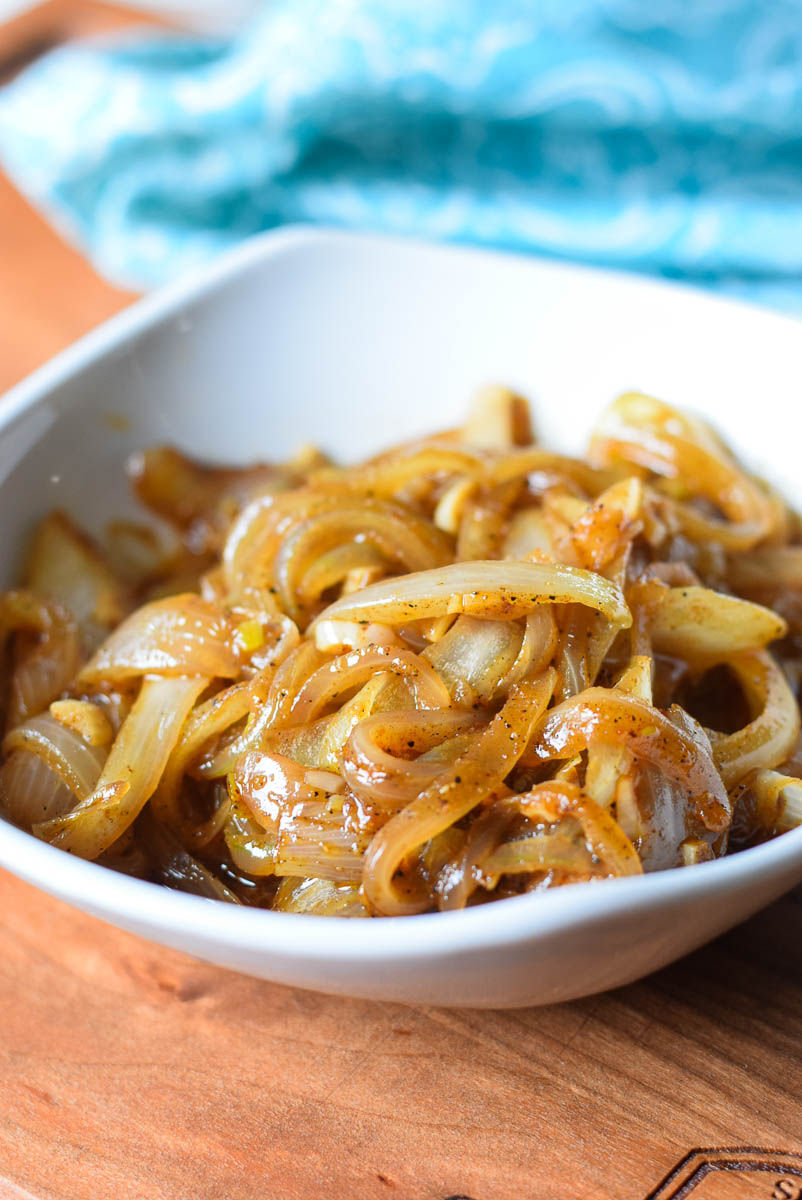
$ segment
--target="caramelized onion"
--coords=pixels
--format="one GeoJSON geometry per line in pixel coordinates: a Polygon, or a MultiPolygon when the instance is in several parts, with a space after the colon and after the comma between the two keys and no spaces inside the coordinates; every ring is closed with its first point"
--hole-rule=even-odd
{"type": "Polygon", "coordinates": [[[423,571],[373,585],[336,601],[325,610],[319,619],[368,620],[395,626],[407,621],[460,613],[482,617],[503,617],[510,620],[525,616],[537,605],[552,603],[579,603],[601,612],[621,629],[630,626],[631,616],[620,590],[607,580],[590,572],[555,564],[512,562],[479,561],[467,563],[455,563],[435,570],[423,571]]]}
{"type": "Polygon", "coordinates": [[[34,825],[34,833],[46,840],[83,858],[95,858],[110,846],[131,824],[154,792],[180,734],[181,728],[196,698],[207,684],[209,680],[165,677],[146,677],[138,697],[114,742],[94,790],[67,815],[34,825]]]}
{"type": "Polygon", "coordinates": [[[579,695],[565,701],[549,712],[536,732],[523,760],[530,763],[569,758],[596,742],[625,747],[638,757],[654,764],[669,778],[684,785],[692,796],[707,829],[725,829],[731,817],[730,801],[712,759],[709,744],[700,729],[679,729],[659,710],[633,697],[601,688],[588,688],[579,695]]]}
{"type": "Polygon", "coordinates": [[[342,773],[354,792],[367,802],[397,810],[412,799],[443,771],[442,762],[422,759],[422,754],[456,734],[477,727],[476,716],[450,709],[435,710],[420,712],[386,712],[361,720],[352,730],[342,754],[342,773]],[[411,751],[416,758],[409,757],[411,751]]]}
{"type": "Polygon", "coordinates": [[[717,767],[726,786],[731,788],[751,770],[773,768],[782,763],[791,751],[800,731],[800,716],[798,707],[784,674],[767,651],[735,656],[728,663],[735,673],[756,715],[747,726],[730,735],[715,737],[713,750],[717,767]]]}
{"type": "Polygon", "coordinates": [[[370,843],[364,859],[363,886],[372,908],[388,916],[424,911],[430,902],[412,876],[397,881],[395,873],[408,854],[462,817],[499,787],[523,754],[532,731],[549,702],[555,683],[554,671],[548,670],[538,681],[516,683],[500,712],[477,737],[473,745],[442,772],[408,805],[383,826],[370,843]]]}
{"type": "Polygon", "coordinates": [[[168,597],[146,605],[127,618],[105,642],[81,672],[80,679],[83,684],[92,686],[104,681],[118,682],[135,676],[149,674],[177,677],[191,673],[209,677],[234,678],[240,673],[240,657],[235,646],[234,631],[218,607],[192,594],[168,597]]]}
{"type": "Polygon", "coordinates": [[[5,673],[0,805],[11,820],[75,854],[209,898],[326,915],[391,915],[457,908],[521,892],[699,863],[802,824],[801,714],[794,692],[802,686],[802,526],[778,496],[746,471],[706,424],[645,395],[622,396],[602,419],[584,459],[533,446],[524,401],[504,388],[489,388],[463,427],[394,448],[345,470],[309,448],[284,465],[237,469],[196,464],[171,449],[155,448],[132,463],[139,496],[172,525],[172,543],[117,522],[107,557],[62,514],[51,514],[37,528],[25,589],[0,596],[0,653],[5,673]]]}

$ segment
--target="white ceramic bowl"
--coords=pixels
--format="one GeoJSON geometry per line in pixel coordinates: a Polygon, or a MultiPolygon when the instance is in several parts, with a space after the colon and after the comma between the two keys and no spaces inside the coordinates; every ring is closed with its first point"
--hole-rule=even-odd
{"type": "MultiPolygon", "coordinates": [[[[373,237],[293,230],[254,239],[201,275],[141,302],[90,335],[12,391],[0,408],[0,532],[5,547],[2,583],[11,584],[34,519],[60,505],[94,529],[131,508],[120,467],[131,449],[169,440],[194,454],[225,460],[282,457],[312,439],[343,457],[360,456],[386,443],[457,422],[477,384],[501,381],[532,396],[542,436],[566,450],[581,448],[591,421],[613,394],[634,386],[710,416],[749,461],[802,502],[798,473],[800,325],[791,320],[672,286],[533,260],[373,237]]],[[[516,1006],[571,998],[628,982],[673,960],[745,918],[802,879],[802,830],[721,861],[639,878],[570,887],[457,912],[391,920],[343,921],[232,908],[136,881],[73,858],[0,821],[0,864],[43,889],[116,925],[226,967],[285,983],[356,996],[447,1005],[516,1006]]]]}

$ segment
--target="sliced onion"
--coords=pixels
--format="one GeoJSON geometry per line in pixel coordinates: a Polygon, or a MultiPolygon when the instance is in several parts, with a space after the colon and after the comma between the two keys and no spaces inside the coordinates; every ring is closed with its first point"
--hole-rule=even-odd
{"type": "Polygon", "coordinates": [[[396,872],[407,855],[461,818],[494,792],[516,765],[553,692],[556,675],[549,669],[538,681],[516,684],[500,712],[476,738],[472,747],[451,764],[408,805],[381,828],[370,843],[364,859],[363,885],[372,909],[388,915],[400,915],[424,911],[430,904],[429,895],[418,886],[413,878],[396,879],[396,872]]]}
{"type": "Polygon", "coordinates": [[[311,642],[304,641],[293,650],[281,664],[272,678],[266,700],[250,717],[244,730],[229,742],[223,745],[203,761],[196,765],[197,773],[204,778],[220,778],[232,771],[240,754],[261,746],[268,731],[281,727],[285,724],[300,689],[324,658],[311,642]]]}
{"type": "Polygon", "coordinates": [[[280,594],[284,610],[295,619],[301,619],[321,594],[320,579],[310,587],[306,579],[307,570],[319,560],[321,555],[334,547],[355,539],[378,548],[387,563],[397,563],[407,571],[419,571],[445,563],[453,554],[452,546],[442,533],[411,510],[392,502],[360,497],[355,504],[336,503],[332,510],[315,513],[284,534],[273,565],[273,577],[280,594]]]}
{"type": "Polygon", "coordinates": [[[553,820],[569,815],[576,817],[581,824],[587,848],[591,855],[600,862],[607,873],[616,876],[640,874],[644,871],[637,851],[613,817],[593,801],[576,785],[568,782],[553,780],[538,785],[516,799],[522,813],[536,820],[545,818],[553,820]]]}
{"type": "Polygon", "coordinates": [[[361,721],[353,729],[342,753],[342,772],[351,789],[367,803],[397,809],[407,803],[443,771],[442,762],[421,759],[420,755],[458,733],[477,727],[476,715],[449,709],[418,712],[383,712],[361,721]],[[403,751],[415,753],[415,758],[404,757],[403,751]]]}
{"type": "Polygon", "coordinates": [[[399,637],[387,626],[376,624],[362,624],[354,621],[328,620],[318,622],[315,628],[315,643],[318,649],[325,653],[341,654],[349,650],[362,650],[374,645],[393,646],[403,649],[403,644],[399,637]]]}
{"type": "Polygon", "coordinates": [[[315,486],[367,493],[377,496],[394,497],[410,485],[420,480],[437,481],[456,475],[480,475],[488,469],[488,459],[480,452],[473,448],[443,442],[439,444],[431,440],[424,444],[415,443],[384,455],[364,466],[344,470],[338,469],[318,472],[313,480],[315,486]]]}
{"type": "Polygon", "coordinates": [[[136,829],[137,839],[146,852],[150,863],[155,869],[162,884],[176,890],[210,899],[236,904],[242,903],[238,897],[205,866],[187,852],[181,843],[172,833],[146,812],[137,823],[136,829]]]}
{"type": "Polygon", "coordinates": [[[57,721],[48,713],[31,718],[11,731],[3,741],[3,754],[8,755],[17,750],[26,750],[40,757],[71,791],[78,800],[84,800],[91,794],[97,783],[106,755],[105,749],[88,745],[77,733],[57,721]]]}
{"type": "Polygon", "coordinates": [[[556,545],[558,559],[593,571],[608,573],[607,569],[622,553],[643,527],[640,520],[644,499],[643,484],[635,477],[628,477],[611,485],[573,521],[565,536],[556,545]]]}
{"type": "Polygon", "coordinates": [[[194,594],[188,593],[152,602],[137,610],[115,630],[80,673],[81,683],[91,686],[104,682],[116,682],[139,675],[152,674],[175,677],[204,675],[209,678],[234,678],[240,673],[240,656],[236,647],[233,629],[219,608],[194,594]]]}
{"type": "Polygon", "coordinates": [[[690,586],[668,589],[654,616],[650,631],[653,645],[658,652],[680,658],[697,668],[728,659],[733,653],[759,649],[787,633],[787,624],[777,613],[760,605],[702,587],[690,586]]]}
{"type": "Polygon", "coordinates": [[[715,737],[713,749],[716,764],[727,787],[732,788],[751,770],[773,768],[783,763],[793,748],[800,730],[800,710],[783,672],[767,650],[735,656],[729,660],[729,666],[736,675],[756,715],[747,726],[730,735],[715,737]]]}
{"type": "Polygon", "coordinates": [[[156,818],[165,825],[189,847],[204,846],[216,830],[216,818],[198,823],[187,818],[180,805],[180,791],[184,775],[194,767],[209,744],[218,740],[225,731],[245,718],[263,703],[269,686],[267,679],[258,675],[252,680],[232,685],[197,707],[189,716],[183,728],[178,742],[166,765],[160,782],[151,800],[151,808],[156,818]]]}
{"type": "Polygon", "coordinates": [[[704,423],[649,396],[631,393],[619,397],[602,417],[591,441],[591,456],[605,466],[628,462],[678,484],[681,491],[676,500],[702,498],[719,507],[725,514],[726,520],[704,517],[687,504],[674,501],[673,514],[693,539],[716,541],[730,549],[749,549],[772,533],[778,520],[776,504],[734,462],[721,443],[704,423]]]}
{"type": "Polygon", "coordinates": [[[0,768],[0,808],[17,824],[28,831],[38,822],[48,820],[69,811],[75,801],[74,794],[49,767],[44,759],[23,749],[18,749],[12,752],[0,768]]]}
{"type": "Polygon", "coordinates": [[[492,877],[504,874],[525,874],[543,871],[557,871],[581,877],[590,877],[595,874],[592,860],[586,848],[574,839],[556,833],[550,834],[532,835],[503,843],[482,861],[482,874],[492,877]]]}
{"type": "Polygon", "coordinates": [[[83,858],[95,858],[106,849],[130,826],[155,790],[180,734],[181,728],[198,696],[208,684],[208,679],[169,677],[145,677],[138,697],[113,744],[94,791],[66,816],[35,825],[34,832],[45,840],[83,858]]]}
{"type": "Polygon", "coordinates": [[[301,879],[290,877],[282,881],[273,903],[273,908],[278,911],[319,916],[364,918],[369,915],[362,900],[359,886],[355,884],[344,884],[316,878],[301,879]]]}
{"type": "Polygon", "coordinates": [[[54,512],[38,524],[28,559],[25,578],[27,587],[36,594],[56,602],[67,611],[80,627],[85,651],[91,652],[107,631],[121,621],[130,607],[130,599],[124,586],[114,573],[96,545],[63,512],[54,512]]]}
{"type": "Polygon", "coordinates": [[[502,386],[490,385],[481,389],[475,399],[463,429],[464,440],[470,445],[488,449],[502,450],[517,445],[527,445],[534,440],[529,404],[524,398],[502,386]]]}
{"type": "Polygon", "coordinates": [[[365,820],[360,820],[352,799],[338,794],[332,797],[307,782],[305,769],[281,755],[253,752],[241,757],[233,774],[232,785],[238,800],[274,840],[273,867],[277,875],[314,876],[336,880],[357,880],[361,877],[362,855],[369,839],[365,820]]]}
{"type": "Polygon", "coordinates": [[[22,658],[12,674],[7,723],[11,727],[48,708],[51,702],[59,697],[73,679],[80,664],[80,645],[77,625],[70,614],[53,602],[44,600],[32,593],[18,590],[6,592],[0,599],[0,644],[12,633],[29,633],[38,636],[38,644],[22,658]]]}
{"type": "Polygon", "coordinates": [[[515,808],[502,802],[498,802],[480,813],[472,825],[457,853],[443,863],[438,872],[435,887],[438,898],[438,907],[443,911],[464,908],[481,881],[486,883],[489,876],[500,873],[485,867],[488,857],[495,854],[513,819],[517,814],[515,808]]]}
{"type": "Polygon", "coordinates": [[[461,616],[447,633],[436,643],[423,652],[422,657],[432,665],[448,688],[450,695],[457,703],[472,702],[473,698],[486,702],[499,691],[505,676],[511,674],[521,652],[525,632],[517,622],[495,620],[461,616]],[[471,690],[465,692],[465,685],[471,690]]]}
{"type": "Polygon", "coordinates": [[[288,724],[295,725],[311,722],[323,712],[327,706],[356,687],[365,683],[377,672],[397,675],[408,681],[418,706],[428,708],[449,707],[450,701],[448,690],[430,665],[410,651],[374,646],[361,651],[353,651],[338,657],[318,669],[307,681],[297,694],[288,718],[288,724]]]}
{"type": "Polygon", "coordinates": [[[719,831],[728,827],[731,817],[731,806],[719,773],[712,760],[710,745],[699,727],[680,729],[659,710],[617,690],[593,687],[553,708],[544,719],[525,755],[524,763],[566,759],[585,750],[595,742],[628,748],[637,758],[643,758],[657,766],[668,778],[682,784],[692,797],[706,828],[719,831]]]}
{"type": "Polygon", "coordinates": [[[325,610],[318,619],[367,620],[394,626],[408,621],[460,613],[481,617],[501,617],[511,620],[527,615],[536,605],[551,603],[578,603],[599,611],[620,628],[629,628],[631,615],[619,588],[602,577],[587,571],[554,564],[514,562],[477,561],[454,564],[378,583],[336,601],[325,610]]]}

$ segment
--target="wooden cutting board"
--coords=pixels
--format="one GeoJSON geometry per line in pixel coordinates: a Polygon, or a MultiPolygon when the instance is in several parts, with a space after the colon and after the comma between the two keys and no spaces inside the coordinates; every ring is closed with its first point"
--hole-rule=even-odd
{"type": "MultiPolygon", "coordinates": [[[[799,1200],[802,1195],[802,892],[798,892],[683,962],[624,990],[555,1008],[496,1013],[412,1008],[338,999],[265,984],[210,967],[111,929],[0,872],[0,1200],[328,1200],[640,1200],[693,1195],[694,1200],[799,1200]]],[[[98,279],[0,178],[0,389],[131,299],[98,279]]],[[[96,5],[50,4],[42,11],[51,33],[118,23],[128,19],[96,5]]]]}

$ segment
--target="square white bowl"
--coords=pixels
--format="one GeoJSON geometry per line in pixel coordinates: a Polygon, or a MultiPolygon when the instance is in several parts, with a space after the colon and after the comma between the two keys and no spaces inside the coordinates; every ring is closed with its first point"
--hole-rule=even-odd
{"type": "MultiPolygon", "coordinates": [[[[223,461],[281,458],[310,440],[348,460],[395,441],[459,422],[477,385],[502,382],[532,397],[540,435],[559,449],[581,450],[593,420],[615,394],[633,387],[706,414],[752,466],[802,502],[798,470],[801,325],[793,320],[672,285],[518,257],[378,237],[296,229],[251,240],[199,275],[138,303],[84,339],[10,392],[0,408],[0,521],[4,585],[12,584],[33,522],[54,507],[64,507],[91,530],[134,510],[121,467],[131,450],[170,441],[191,454],[223,461]]],[[[390,920],[342,921],[237,908],[169,891],[73,858],[0,820],[0,865],[72,904],[121,927],[221,965],[280,982],[350,995],[447,1005],[516,1006],[567,999],[625,983],[673,960],[743,919],[802,879],[802,829],[724,860],[638,878],[569,887],[458,912],[390,920]]]]}

